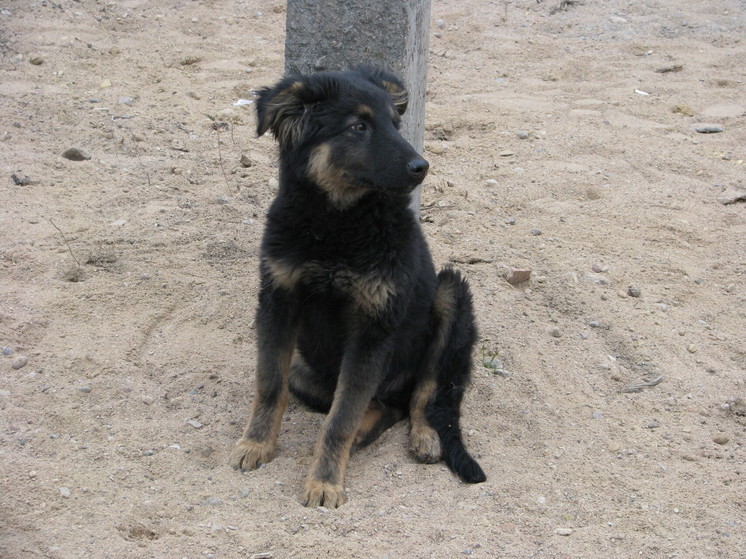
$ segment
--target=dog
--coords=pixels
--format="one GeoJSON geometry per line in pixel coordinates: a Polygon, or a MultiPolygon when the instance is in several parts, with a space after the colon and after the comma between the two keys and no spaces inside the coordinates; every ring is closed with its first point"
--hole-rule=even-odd
{"type": "Polygon", "coordinates": [[[345,503],[344,476],[351,449],[369,444],[397,421],[409,416],[411,450],[417,460],[428,464],[443,460],[466,483],[480,483],[487,477],[464,447],[459,424],[461,400],[470,377],[472,347],[477,336],[469,287],[457,270],[446,268],[436,274],[418,219],[409,206],[409,193],[424,181],[429,165],[399,133],[401,116],[407,108],[408,94],[400,79],[384,70],[363,67],[348,71],[289,76],[258,92],[256,103],[258,137],[270,130],[279,144],[279,190],[269,210],[261,248],[259,301],[256,318],[258,354],[254,403],[249,423],[228,459],[234,469],[251,470],[271,460],[290,391],[310,408],[327,414],[316,446],[302,501],[306,506],[335,508],[345,503]]]}

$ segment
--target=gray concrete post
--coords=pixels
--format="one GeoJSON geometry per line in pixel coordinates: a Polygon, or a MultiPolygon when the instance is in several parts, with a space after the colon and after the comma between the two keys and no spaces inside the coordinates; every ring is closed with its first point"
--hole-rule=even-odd
{"type": "MultiPolygon", "coordinates": [[[[419,153],[424,153],[424,121],[430,8],[431,0],[288,0],[285,51],[285,73],[297,72],[305,74],[321,71],[343,70],[361,64],[373,64],[392,71],[402,79],[409,93],[408,109],[402,120],[402,134],[419,153]]],[[[412,194],[411,208],[417,213],[420,205],[420,188],[412,194]]]]}

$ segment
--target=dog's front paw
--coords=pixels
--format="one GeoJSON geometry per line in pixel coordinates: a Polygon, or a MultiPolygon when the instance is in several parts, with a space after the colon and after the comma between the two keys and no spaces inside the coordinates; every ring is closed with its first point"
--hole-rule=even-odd
{"type": "Polygon", "coordinates": [[[343,486],[315,480],[310,480],[306,483],[306,487],[303,499],[303,504],[308,507],[312,507],[323,506],[329,508],[337,508],[346,502],[346,498],[343,486]]]}
{"type": "Polygon", "coordinates": [[[274,456],[275,445],[267,442],[260,442],[249,439],[241,438],[232,451],[229,460],[229,464],[235,469],[239,469],[243,471],[256,469],[262,464],[269,462],[274,456]]]}
{"type": "Polygon", "coordinates": [[[417,460],[423,463],[434,463],[440,461],[442,454],[441,444],[437,433],[430,427],[421,427],[412,430],[410,434],[410,442],[411,448],[417,460]]]}

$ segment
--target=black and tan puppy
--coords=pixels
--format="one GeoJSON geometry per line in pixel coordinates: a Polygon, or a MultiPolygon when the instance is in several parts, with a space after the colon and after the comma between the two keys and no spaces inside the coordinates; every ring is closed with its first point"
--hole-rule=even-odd
{"type": "Polygon", "coordinates": [[[418,461],[435,462],[443,458],[450,469],[469,484],[486,480],[484,472],[463,446],[459,424],[460,405],[471,367],[471,351],[476,335],[469,287],[456,271],[444,268],[437,276],[417,218],[409,208],[409,193],[425,179],[429,164],[398,134],[399,121],[407,106],[407,92],[397,78],[382,71],[362,68],[354,71],[289,77],[259,92],[257,107],[259,136],[271,129],[280,146],[280,186],[268,215],[261,251],[261,287],[257,314],[258,358],[252,418],[229,458],[234,469],[251,470],[272,459],[289,391],[314,409],[328,413],[315,449],[303,499],[304,505],[336,507],[345,502],[343,479],[352,447],[366,445],[397,421],[409,415],[411,448],[418,461]]]}

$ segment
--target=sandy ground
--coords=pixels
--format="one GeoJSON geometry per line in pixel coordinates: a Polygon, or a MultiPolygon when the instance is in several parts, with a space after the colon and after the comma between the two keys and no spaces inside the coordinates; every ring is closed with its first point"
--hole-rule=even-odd
{"type": "Polygon", "coordinates": [[[0,422],[0,555],[3,559],[62,558],[494,558],[746,558],[746,365],[746,204],[723,199],[743,185],[746,154],[746,4],[737,0],[584,0],[557,9],[560,0],[433,1],[425,152],[432,169],[423,193],[422,221],[437,263],[457,262],[473,287],[481,334],[463,420],[467,444],[484,465],[489,481],[472,487],[460,483],[441,465],[418,465],[407,452],[407,426],[401,423],[351,460],[347,482],[349,502],[338,510],[306,509],[298,502],[321,417],[291,402],[275,461],[253,473],[234,473],[225,462],[249,412],[255,356],[253,318],[257,289],[257,252],[265,213],[276,186],[275,147],[270,137],[255,139],[252,107],[233,104],[280,77],[283,65],[284,3],[249,0],[7,1],[0,4],[0,422]],[[514,286],[504,280],[508,267],[532,269],[530,281],[514,286]],[[74,162],[60,156],[68,147],[86,150],[92,159],[74,162]],[[697,133],[700,124],[718,125],[721,133],[697,133]]]}

